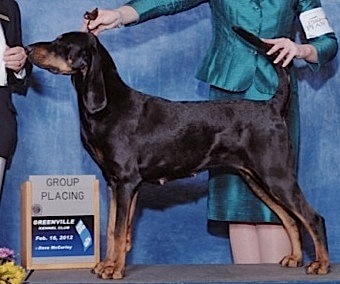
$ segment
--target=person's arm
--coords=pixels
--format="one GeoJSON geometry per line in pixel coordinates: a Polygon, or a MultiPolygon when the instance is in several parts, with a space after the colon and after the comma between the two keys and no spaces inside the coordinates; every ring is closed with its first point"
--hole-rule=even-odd
{"type": "Polygon", "coordinates": [[[88,30],[97,35],[104,30],[121,27],[119,26],[143,22],[164,15],[170,15],[193,8],[207,1],[208,0],[136,0],[132,0],[119,8],[111,10],[98,10],[98,15],[96,19],[91,21],[85,19],[83,22],[82,31],[88,30]]]}
{"type": "Polygon", "coordinates": [[[295,43],[289,39],[285,38],[275,39],[267,39],[264,41],[270,44],[274,44],[273,48],[269,51],[269,55],[279,51],[279,55],[275,61],[277,63],[282,61],[284,66],[289,64],[293,58],[304,59],[315,72],[323,65],[335,57],[338,49],[338,43],[334,32],[330,25],[323,9],[322,8],[319,0],[299,0],[299,6],[300,14],[299,19],[306,36],[307,42],[302,44],[295,43]],[[321,23],[323,25],[315,25],[314,22],[321,23]]]}
{"type": "Polygon", "coordinates": [[[11,21],[7,31],[10,36],[7,43],[9,47],[5,50],[4,55],[4,59],[8,73],[8,84],[11,88],[13,92],[25,94],[27,90],[27,78],[31,73],[32,69],[32,65],[27,59],[27,57],[23,47],[22,41],[21,20],[21,16],[19,7],[17,3],[13,1],[11,5],[9,10],[11,21]]]}

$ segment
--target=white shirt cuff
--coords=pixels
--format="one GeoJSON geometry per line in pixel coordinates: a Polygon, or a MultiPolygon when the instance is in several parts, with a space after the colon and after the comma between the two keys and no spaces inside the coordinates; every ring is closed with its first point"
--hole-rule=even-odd
{"type": "Polygon", "coordinates": [[[24,68],[22,69],[18,72],[16,73],[15,71],[14,73],[17,79],[22,79],[26,77],[26,69],[24,68]]]}

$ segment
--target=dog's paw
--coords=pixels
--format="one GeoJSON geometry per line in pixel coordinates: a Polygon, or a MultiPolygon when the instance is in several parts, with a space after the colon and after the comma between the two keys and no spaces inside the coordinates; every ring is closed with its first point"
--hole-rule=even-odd
{"type": "Polygon", "coordinates": [[[105,261],[99,263],[92,269],[92,273],[96,274],[99,278],[106,279],[117,279],[115,280],[122,279],[124,276],[124,270],[118,269],[117,268],[113,262],[105,261]]]}
{"type": "Polygon", "coordinates": [[[285,256],[280,262],[281,266],[286,267],[298,267],[302,266],[302,261],[301,257],[298,257],[294,255],[287,255],[289,256],[285,256]]]}
{"type": "Polygon", "coordinates": [[[309,274],[328,274],[330,271],[330,265],[328,261],[327,262],[317,261],[313,261],[313,262],[306,266],[306,273],[309,274]]]}

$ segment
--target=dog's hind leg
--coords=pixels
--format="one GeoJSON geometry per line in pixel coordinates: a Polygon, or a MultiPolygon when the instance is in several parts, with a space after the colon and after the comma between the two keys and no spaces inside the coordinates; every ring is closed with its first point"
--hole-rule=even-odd
{"type": "Polygon", "coordinates": [[[262,183],[256,179],[251,173],[251,172],[245,169],[240,169],[240,175],[256,195],[274,212],[275,212],[282,222],[286,230],[290,240],[292,248],[292,251],[290,255],[284,257],[280,262],[282,266],[291,267],[297,267],[302,266],[302,260],[303,256],[302,254],[301,239],[299,229],[296,222],[293,217],[289,215],[283,207],[274,201],[265,191],[260,184],[262,183]]]}
{"type": "Polygon", "coordinates": [[[315,249],[315,260],[305,267],[308,274],[326,274],[330,272],[330,262],[328,253],[327,244],[326,230],[324,222],[324,218],[315,211],[307,202],[302,195],[300,188],[296,185],[293,198],[298,201],[293,203],[290,209],[301,221],[306,229],[310,235],[313,241],[315,249]]]}
{"type": "Polygon", "coordinates": [[[325,226],[323,217],[316,212],[305,199],[300,189],[296,183],[295,185],[289,188],[289,192],[285,192],[285,205],[291,214],[294,214],[302,223],[307,231],[310,235],[313,241],[315,250],[315,260],[306,266],[306,274],[325,274],[329,273],[330,269],[330,262],[328,252],[325,226]]]}
{"type": "MultiPolygon", "coordinates": [[[[315,250],[315,260],[305,267],[308,274],[327,274],[330,270],[330,264],[328,252],[325,227],[323,217],[316,212],[305,199],[300,188],[299,187],[294,176],[286,171],[281,171],[287,173],[287,175],[281,175],[274,178],[272,177],[263,183],[258,181],[257,176],[246,170],[241,170],[241,174],[259,197],[265,202],[268,198],[267,205],[274,210],[281,219],[288,232],[291,237],[298,234],[293,232],[298,231],[296,225],[292,227],[289,220],[299,219],[302,223],[310,235],[313,241],[315,250]],[[255,185],[266,184],[268,187],[266,191],[262,190],[260,186],[255,185]],[[277,204],[277,206],[270,205],[273,204],[277,204]],[[281,211],[286,212],[286,213],[279,212],[281,211]]],[[[295,258],[298,256],[297,261],[300,258],[297,252],[302,250],[297,248],[294,241],[292,243],[293,251],[292,255],[283,259],[282,264],[286,266],[290,266],[296,262],[295,258]]]]}

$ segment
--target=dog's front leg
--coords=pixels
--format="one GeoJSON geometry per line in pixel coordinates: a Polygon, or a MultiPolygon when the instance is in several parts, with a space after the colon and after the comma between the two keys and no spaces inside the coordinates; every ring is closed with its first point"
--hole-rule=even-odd
{"type": "Polygon", "coordinates": [[[106,257],[104,261],[100,262],[94,267],[93,272],[102,278],[107,279],[112,278],[112,274],[114,269],[114,250],[115,246],[114,243],[115,241],[114,234],[116,223],[117,200],[116,197],[116,187],[109,187],[109,215],[107,227],[107,240],[106,257]]]}
{"type": "Polygon", "coordinates": [[[94,272],[103,279],[107,279],[111,278],[115,279],[119,279],[123,278],[125,270],[126,253],[131,247],[131,224],[134,211],[137,194],[135,190],[135,186],[131,183],[127,184],[122,184],[118,185],[117,190],[112,190],[112,198],[110,198],[110,205],[107,235],[107,254],[105,260],[97,265],[94,272]]]}
{"type": "Polygon", "coordinates": [[[117,209],[116,224],[114,236],[115,240],[114,244],[115,246],[115,263],[114,272],[111,278],[117,279],[124,277],[126,259],[126,255],[127,251],[131,248],[131,224],[135,206],[135,202],[137,197],[136,185],[132,183],[128,183],[121,186],[117,189],[117,209]]]}

